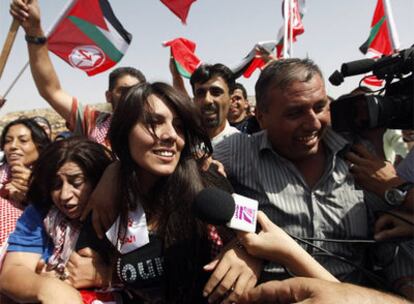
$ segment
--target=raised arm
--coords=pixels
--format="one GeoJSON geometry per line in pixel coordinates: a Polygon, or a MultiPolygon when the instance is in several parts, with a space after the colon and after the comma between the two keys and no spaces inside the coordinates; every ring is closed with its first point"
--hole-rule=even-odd
{"type": "Polygon", "coordinates": [[[51,277],[45,277],[35,273],[35,269],[40,256],[39,254],[22,252],[7,252],[0,275],[0,292],[20,303],[27,303],[40,302],[45,304],[52,303],[74,303],[83,304],[82,298],[77,290],[57,278],[51,277]]]}
{"type": "MultiPolygon", "coordinates": [[[[60,84],[59,80],[48,53],[47,43],[42,44],[28,43],[29,58],[32,75],[40,95],[67,121],[69,122],[72,104],[72,96],[63,90],[60,84]]],[[[38,37],[44,37],[45,35],[41,25],[39,4],[38,6],[38,0],[33,0],[26,4],[24,0],[13,0],[10,7],[10,12],[12,16],[18,20],[24,29],[27,36],[38,37]]]]}
{"type": "Polygon", "coordinates": [[[174,88],[186,95],[189,96],[189,95],[185,87],[184,80],[180,73],[178,71],[173,57],[171,56],[170,58],[169,67],[172,77],[172,84],[174,88]]]}

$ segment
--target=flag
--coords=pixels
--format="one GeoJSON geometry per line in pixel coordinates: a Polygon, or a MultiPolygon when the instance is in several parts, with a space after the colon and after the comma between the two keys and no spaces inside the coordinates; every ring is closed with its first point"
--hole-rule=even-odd
{"type": "Polygon", "coordinates": [[[48,36],[48,48],[52,52],[74,67],[83,70],[90,76],[100,73],[110,68],[120,61],[131,43],[132,35],[125,30],[114,14],[108,0],[73,0],[68,6],[48,36]]]}
{"type": "Polygon", "coordinates": [[[190,78],[195,69],[201,64],[201,60],[195,55],[196,44],[188,39],[182,38],[178,38],[162,43],[166,47],[170,47],[171,51],[171,55],[174,59],[174,61],[178,71],[183,77],[190,78]]]}
{"type": "Polygon", "coordinates": [[[265,63],[262,58],[257,58],[257,49],[258,47],[263,49],[269,53],[272,53],[275,49],[276,45],[276,41],[265,41],[263,42],[258,42],[247,55],[248,56],[244,57],[240,63],[231,68],[236,79],[242,75],[246,78],[250,77],[256,69],[261,68],[265,65],[265,63]]]}
{"type": "MultiPolygon", "coordinates": [[[[297,38],[296,37],[304,33],[304,27],[302,21],[305,11],[305,0],[287,0],[292,4],[292,8],[290,10],[288,14],[288,27],[287,31],[288,35],[288,40],[290,40],[290,34],[292,31],[292,42],[296,42],[297,38]],[[291,20],[290,16],[292,12],[292,22],[289,21],[291,20]]],[[[278,42],[276,46],[277,52],[277,56],[278,58],[282,57],[284,45],[285,31],[285,24],[279,30],[277,38],[278,42]]],[[[282,14],[285,19],[286,17],[284,11],[285,0],[282,3],[282,14]]],[[[287,46],[289,53],[291,47],[287,46]]]]}
{"type": "Polygon", "coordinates": [[[196,0],[161,0],[161,2],[169,8],[175,15],[181,19],[182,23],[186,23],[187,16],[191,6],[196,0]]]}
{"type": "MultiPolygon", "coordinates": [[[[368,39],[358,49],[369,58],[377,58],[383,55],[389,55],[399,48],[399,44],[393,19],[390,4],[389,6],[388,0],[378,0],[372,21],[370,33],[368,39]]],[[[381,86],[383,81],[378,79],[374,76],[371,76],[364,78],[364,83],[371,86],[381,86]]]]}

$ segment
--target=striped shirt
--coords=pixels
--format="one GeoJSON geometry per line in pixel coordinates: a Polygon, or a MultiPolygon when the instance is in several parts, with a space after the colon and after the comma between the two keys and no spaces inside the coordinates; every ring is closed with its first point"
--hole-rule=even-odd
{"type": "MultiPolygon", "coordinates": [[[[237,193],[259,200],[259,208],[265,212],[273,222],[291,234],[302,238],[335,239],[363,239],[372,238],[372,209],[367,206],[372,206],[376,209],[387,208],[386,204],[380,199],[359,189],[355,184],[347,163],[341,156],[341,151],[347,146],[347,141],[329,128],[322,139],[327,151],[327,159],[324,174],[311,190],[294,164],[274,151],[267,137],[266,131],[261,131],[250,136],[243,134],[235,134],[216,146],[212,157],[223,163],[228,177],[237,193]]],[[[331,257],[322,257],[314,254],[318,251],[309,246],[305,248],[325,267],[339,279],[356,283],[362,282],[359,271],[350,265],[331,257]]],[[[314,244],[346,258],[363,267],[367,266],[368,251],[366,246],[314,241],[310,241],[314,244]]],[[[410,264],[401,265],[397,258],[392,266],[392,274],[387,274],[388,278],[393,281],[402,276],[414,274],[412,258],[404,262],[410,264]]],[[[266,271],[277,271],[278,267],[269,264],[266,271]]]]}

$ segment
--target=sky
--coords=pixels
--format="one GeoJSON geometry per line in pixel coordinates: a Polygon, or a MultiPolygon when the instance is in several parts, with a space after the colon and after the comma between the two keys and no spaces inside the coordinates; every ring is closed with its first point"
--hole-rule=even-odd
{"type": "MultiPolygon", "coordinates": [[[[278,31],[283,22],[281,14],[281,0],[197,0],[192,6],[185,25],[158,0],[109,0],[116,16],[133,37],[130,47],[118,66],[133,66],[143,71],[148,80],[171,82],[171,77],[168,66],[169,60],[169,49],[162,47],[162,42],[179,37],[184,37],[197,43],[196,53],[202,61],[210,63],[221,63],[231,66],[237,64],[252,48],[256,42],[276,39],[278,31]]],[[[371,22],[377,0],[307,0],[303,21],[305,32],[293,46],[293,55],[300,58],[309,57],[319,65],[326,79],[345,62],[364,58],[358,48],[368,37],[371,22]]],[[[84,72],[73,68],[52,53],[52,60],[63,88],[71,94],[78,97],[82,102],[91,104],[105,102],[105,91],[110,70],[89,78],[84,72]]],[[[8,95],[6,104],[1,110],[3,114],[15,111],[49,107],[38,93],[28,68],[8,95]]],[[[414,0],[390,0],[402,50],[414,44],[414,0]]],[[[0,95],[3,95],[22,68],[28,60],[27,49],[23,29],[19,31],[0,82],[0,95]]],[[[65,5],[67,0],[39,0],[42,16],[42,23],[45,31],[51,26],[65,5]]],[[[0,0],[0,43],[2,47],[7,35],[12,19],[8,12],[9,8],[9,0],[0,0]]],[[[361,76],[346,78],[341,87],[332,87],[327,80],[327,93],[335,97],[348,92],[357,86],[361,76]]],[[[254,95],[254,86],[260,72],[256,71],[249,79],[243,78],[238,79],[247,89],[249,95],[254,95]]]]}

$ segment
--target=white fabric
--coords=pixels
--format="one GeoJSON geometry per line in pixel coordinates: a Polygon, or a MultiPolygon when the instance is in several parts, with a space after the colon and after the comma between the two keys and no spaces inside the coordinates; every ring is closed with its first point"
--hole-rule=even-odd
{"type": "Polygon", "coordinates": [[[215,146],[227,137],[228,137],[233,134],[237,133],[241,133],[240,132],[237,128],[231,126],[227,120],[226,119],[226,123],[225,127],[222,132],[221,132],[217,135],[211,139],[211,143],[213,148],[213,150],[215,146]]]}
{"type": "Polygon", "coordinates": [[[118,217],[116,221],[106,233],[108,239],[117,249],[121,254],[125,254],[130,252],[143,246],[149,243],[149,235],[148,231],[146,217],[142,205],[139,203],[136,209],[128,212],[128,224],[126,233],[118,231],[124,227],[120,223],[120,217],[118,217]]]}

